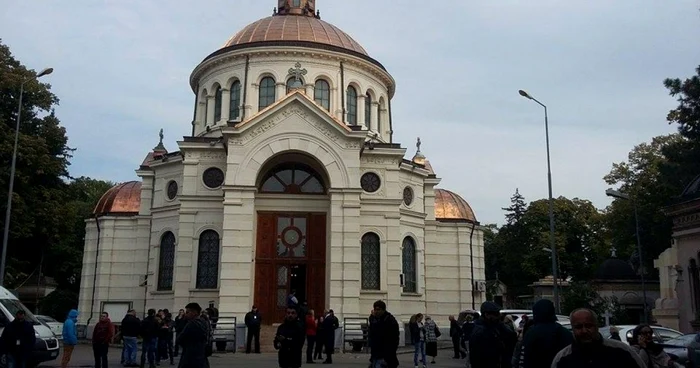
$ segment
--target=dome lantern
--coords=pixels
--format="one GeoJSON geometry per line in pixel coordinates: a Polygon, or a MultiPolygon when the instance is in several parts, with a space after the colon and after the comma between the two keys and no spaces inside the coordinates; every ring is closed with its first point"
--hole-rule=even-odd
{"type": "Polygon", "coordinates": [[[315,0],[278,0],[278,4],[277,8],[276,15],[296,15],[312,17],[317,17],[320,15],[316,11],[315,0]]]}

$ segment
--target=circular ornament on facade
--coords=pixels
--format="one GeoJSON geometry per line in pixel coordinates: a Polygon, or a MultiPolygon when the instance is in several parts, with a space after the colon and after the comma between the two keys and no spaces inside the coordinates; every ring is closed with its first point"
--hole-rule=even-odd
{"type": "Polygon", "coordinates": [[[168,183],[167,188],[167,198],[170,200],[174,200],[178,193],[178,186],[177,182],[173,180],[168,183]]]}
{"type": "Polygon", "coordinates": [[[369,193],[373,193],[380,189],[381,182],[380,177],[376,174],[372,172],[369,172],[362,175],[361,180],[361,186],[364,191],[369,193]]]}
{"type": "Polygon", "coordinates": [[[412,203],[414,199],[414,193],[411,187],[408,186],[404,188],[403,193],[403,198],[404,204],[409,207],[412,203]]]}
{"type": "Polygon", "coordinates": [[[291,225],[282,231],[282,241],[284,245],[288,248],[295,248],[301,243],[302,239],[302,234],[300,229],[291,225]]]}
{"type": "Polygon", "coordinates": [[[222,170],[218,168],[213,167],[208,169],[204,171],[203,176],[203,181],[206,187],[213,189],[218,188],[222,186],[224,181],[224,174],[222,170]]]}

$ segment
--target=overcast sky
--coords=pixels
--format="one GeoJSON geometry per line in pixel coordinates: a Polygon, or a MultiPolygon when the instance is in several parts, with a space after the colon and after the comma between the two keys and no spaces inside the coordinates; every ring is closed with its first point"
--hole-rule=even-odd
{"type": "MultiPolygon", "coordinates": [[[[404,0],[317,0],[323,19],[341,28],[362,44],[371,56],[383,63],[397,81],[397,92],[392,102],[395,140],[408,148],[408,159],[415,153],[415,138],[421,136],[422,149],[442,181],[440,186],[457,192],[470,202],[481,223],[503,222],[503,211],[516,187],[529,201],[547,196],[543,114],[539,106],[518,96],[517,89],[525,89],[549,106],[554,196],[588,198],[602,209],[609,203],[603,192],[607,187],[601,178],[637,144],[674,130],[664,121],[667,111],[677,105],[662,86],[665,77],[689,77],[700,62],[700,14],[697,0],[479,0],[432,1],[404,0]]],[[[176,141],[189,134],[194,96],[187,82],[191,71],[205,56],[219,48],[228,38],[249,23],[271,14],[277,0],[69,0],[3,0],[0,15],[0,37],[29,69],[56,68],[47,79],[62,102],[56,111],[68,133],[70,146],[77,149],[70,169],[71,175],[118,181],[136,180],[135,170],[147,152],[158,143],[158,129],[164,128],[167,149],[177,150],[176,141]]]]}

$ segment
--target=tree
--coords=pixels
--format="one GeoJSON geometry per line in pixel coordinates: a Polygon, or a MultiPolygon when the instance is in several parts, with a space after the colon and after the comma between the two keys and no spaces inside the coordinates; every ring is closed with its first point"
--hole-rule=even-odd
{"type": "MultiPolygon", "coordinates": [[[[63,212],[62,204],[65,200],[65,192],[69,161],[72,151],[67,145],[66,133],[52,109],[58,102],[58,98],[51,92],[49,84],[39,83],[34,72],[29,70],[13,57],[8,47],[0,42],[0,162],[10,163],[13,149],[20,85],[24,81],[24,94],[22,102],[22,112],[13,198],[8,257],[7,281],[11,286],[14,282],[21,281],[36,262],[36,255],[49,246],[58,242],[60,238],[58,229],[62,226],[63,212]]],[[[8,194],[4,189],[9,187],[10,165],[3,165],[0,169],[0,208],[4,214],[8,194]]],[[[0,227],[4,227],[4,215],[0,220],[0,227]]]]}

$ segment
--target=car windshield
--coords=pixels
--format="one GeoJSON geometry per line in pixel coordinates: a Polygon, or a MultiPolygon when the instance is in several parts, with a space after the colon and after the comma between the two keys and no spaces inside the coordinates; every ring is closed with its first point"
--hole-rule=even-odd
{"type": "Polygon", "coordinates": [[[1,303],[13,317],[16,315],[17,311],[21,310],[25,312],[25,319],[35,325],[42,325],[37,318],[18,300],[12,299],[0,299],[0,305],[1,303]]]}
{"type": "Polygon", "coordinates": [[[666,345],[670,345],[682,347],[686,347],[691,343],[692,343],[696,335],[694,334],[687,334],[689,335],[684,335],[679,337],[668,340],[663,344],[666,345]]]}
{"type": "Polygon", "coordinates": [[[39,320],[45,323],[53,323],[57,322],[56,320],[50,317],[42,315],[36,315],[35,317],[39,320]]]}

